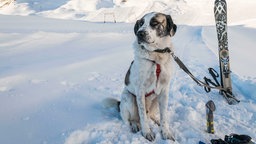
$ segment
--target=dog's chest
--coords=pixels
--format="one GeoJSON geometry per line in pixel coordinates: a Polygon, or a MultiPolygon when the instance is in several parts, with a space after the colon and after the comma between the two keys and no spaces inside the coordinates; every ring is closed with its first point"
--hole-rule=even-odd
{"type": "Polygon", "coordinates": [[[147,95],[149,96],[154,93],[158,95],[159,95],[161,91],[169,82],[170,73],[168,72],[169,70],[168,65],[162,64],[161,65],[156,63],[152,61],[147,61],[149,62],[138,63],[134,62],[136,63],[132,64],[127,74],[130,74],[125,77],[129,77],[129,82],[128,84],[126,80],[126,85],[130,91],[135,93],[135,89],[139,88],[140,89],[144,89],[145,91],[146,97],[147,95]]]}
{"type": "Polygon", "coordinates": [[[145,83],[142,85],[145,85],[146,95],[147,96],[149,96],[154,93],[155,94],[159,95],[162,89],[168,85],[169,81],[170,74],[169,76],[168,71],[168,67],[167,69],[166,65],[161,65],[154,62],[152,66],[150,71],[151,71],[150,75],[145,75],[145,83]]]}

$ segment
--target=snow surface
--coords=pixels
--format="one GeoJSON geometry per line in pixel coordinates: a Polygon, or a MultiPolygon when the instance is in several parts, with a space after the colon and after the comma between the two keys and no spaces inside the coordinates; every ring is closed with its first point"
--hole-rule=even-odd
{"type": "MultiPolygon", "coordinates": [[[[119,99],[123,86],[124,76],[133,58],[132,44],[134,40],[133,27],[135,21],[145,13],[152,11],[160,11],[171,14],[178,27],[177,34],[172,38],[176,55],[180,57],[189,68],[194,75],[201,79],[208,75],[207,68],[212,67],[218,70],[218,58],[216,33],[213,14],[213,0],[151,0],[127,0],[127,3],[123,3],[119,0],[90,0],[86,1],[78,0],[15,0],[17,1],[0,9],[0,27],[0,143],[7,144],[57,144],[61,143],[70,144],[95,143],[149,143],[139,132],[134,134],[129,131],[129,127],[125,126],[116,111],[112,109],[105,109],[102,105],[102,100],[107,97],[119,99]],[[108,23],[103,23],[103,18],[106,13],[110,14],[108,18],[108,23]],[[110,13],[114,14],[118,23],[114,24],[110,13]]],[[[252,0],[241,1],[235,0],[228,0],[228,33],[232,73],[233,91],[241,102],[236,105],[229,106],[215,90],[208,94],[202,88],[198,86],[180,69],[176,66],[170,87],[169,110],[170,127],[176,138],[176,143],[185,144],[196,144],[199,140],[207,142],[213,138],[222,138],[230,133],[247,134],[256,140],[256,76],[255,67],[256,59],[255,55],[256,19],[255,10],[256,2],[252,0]],[[214,113],[214,121],[216,134],[206,134],[205,103],[209,100],[213,100],[218,108],[214,113]]],[[[152,130],[157,133],[155,143],[174,143],[170,141],[161,139],[158,127],[151,122],[152,130]]]]}

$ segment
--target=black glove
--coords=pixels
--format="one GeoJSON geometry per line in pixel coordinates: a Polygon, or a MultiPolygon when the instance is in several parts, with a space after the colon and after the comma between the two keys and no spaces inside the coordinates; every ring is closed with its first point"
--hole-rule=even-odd
{"type": "Polygon", "coordinates": [[[225,137],[225,141],[229,144],[250,144],[250,141],[252,144],[251,139],[251,137],[247,135],[240,135],[236,134],[232,134],[229,136],[226,135],[225,137]]]}

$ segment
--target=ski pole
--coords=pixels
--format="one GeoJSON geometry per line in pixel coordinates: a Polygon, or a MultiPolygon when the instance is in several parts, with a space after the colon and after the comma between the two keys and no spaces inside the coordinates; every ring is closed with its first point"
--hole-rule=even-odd
{"type": "Polygon", "coordinates": [[[206,106],[206,113],[207,127],[207,132],[213,134],[214,134],[214,130],[213,115],[213,110],[214,112],[216,108],[214,102],[211,100],[207,102],[205,106],[206,106]]]}

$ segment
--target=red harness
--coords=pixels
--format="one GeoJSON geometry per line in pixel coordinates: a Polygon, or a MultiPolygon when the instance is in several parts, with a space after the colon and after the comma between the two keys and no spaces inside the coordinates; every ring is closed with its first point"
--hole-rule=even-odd
{"type": "MultiPolygon", "coordinates": [[[[156,64],[156,70],[157,82],[158,80],[161,72],[161,68],[159,64],[156,64]]],[[[153,89],[152,91],[146,94],[145,97],[147,97],[155,93],[153,89]]]]}

